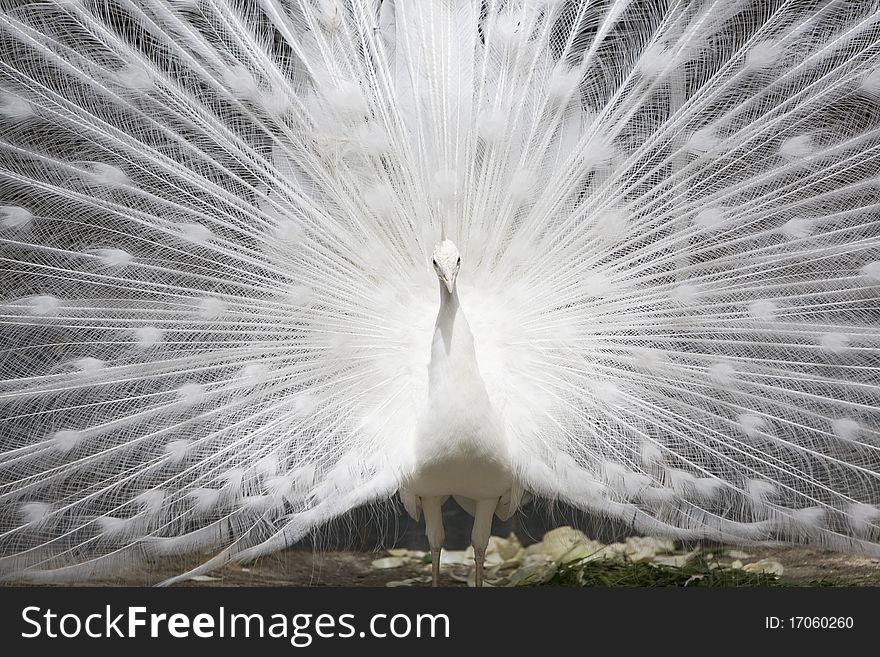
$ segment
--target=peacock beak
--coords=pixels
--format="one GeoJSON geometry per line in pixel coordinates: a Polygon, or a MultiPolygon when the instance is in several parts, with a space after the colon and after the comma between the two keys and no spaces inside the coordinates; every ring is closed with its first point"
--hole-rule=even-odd
{"type": "Polygon", "coordinates": [[[452,275],[444,276],[442,279],[449,293],[452,294],[454,289],[455,283],[455,274],[450,274],[452,275]]]}

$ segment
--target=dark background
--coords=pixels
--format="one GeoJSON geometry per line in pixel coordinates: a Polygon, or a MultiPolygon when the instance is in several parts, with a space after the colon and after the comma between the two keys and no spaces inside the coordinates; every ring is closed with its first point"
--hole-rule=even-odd
{"type": "MultiPolygon", "coordinates": [[[[373,551],[391,547],[401,547],[423,550],[428,550],[423,517],[418,523],[411,519],[398,503],[383,511],[373,507],[354,510],[293,547],[311,547],[319,549],[373,551]]],[[[634,533],[627,525],[589,514],[573,507],[557,503],[549,503],[541,499],[531,501],[506,521],[493,518],[492,535],[507,537],[512,531],[524,546],[540,541],[544,533],[559,526],[568,525],[579,528],[591,538],[607,543],[617,541],[634,533]]],[[[449,549],[465,549],[470,543],[470,535],[473,518],[450,498],[443,507],[443,518],[446,537],[444,548],[449,549]]]]}

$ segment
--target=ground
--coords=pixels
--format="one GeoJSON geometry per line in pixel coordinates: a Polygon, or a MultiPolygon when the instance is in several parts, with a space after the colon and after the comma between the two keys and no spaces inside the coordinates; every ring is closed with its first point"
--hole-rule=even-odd
{"type": "MultiPolygon", "coordinates": [[[[184,586],[384,586],[389,582],[426,577],[429,565],[409,565],[388,569],[374,569],[371,562],[383,554],[338,551],[323,553],[301,550],[291,550],[274,557],[245,567],[232,565],[211,574],[209,580],[185,582],[184,586]]],[[[784,568],[784,580],[803,585],[868,586],[880,586],[880,559],[796,547],[792,548],[749,548],[747,552],[756,559],[771,558],[781,562],[784,568]]],[[[444,586],[464,586],[464,583],[452,580],[446,567],[441,579],[444,586]]],[[[428,586],[427,582],[416,582],[414,586],[428,586]]],[[[169,576],[176,573],[168,571],[169,576]]]]}

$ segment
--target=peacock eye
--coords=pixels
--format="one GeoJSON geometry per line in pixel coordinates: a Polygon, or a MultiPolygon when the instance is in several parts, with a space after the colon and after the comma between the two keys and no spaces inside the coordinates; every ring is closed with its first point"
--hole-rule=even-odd
{"type": "Polygon", "coordinates": [[[457,260],[457,265],[460,265],[461,261],[461,259],[459,256],[457,260]]]}

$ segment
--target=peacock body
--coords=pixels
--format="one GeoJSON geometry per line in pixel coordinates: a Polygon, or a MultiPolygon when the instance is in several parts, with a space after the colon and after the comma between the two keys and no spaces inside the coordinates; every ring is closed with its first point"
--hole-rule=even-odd
{"type": "Polygon", "coordinates": [[[8,580],[61,581],[97,577],[187,552],[212,554],[194,573],[284,548],[355,507],[400,498],[413,517],[425,512],[432,549],[443,539],[438,506],[452,494],[475,516],[474,546],[488,536],[486,517],[512,514],[529,494],[628,522],[641,533],[747,543],[789,540],[880,555],[880,177],[880,8],[875,1],[735,0],[78,0],[25,3],[0,0],[0,576],[8,580]]]}

